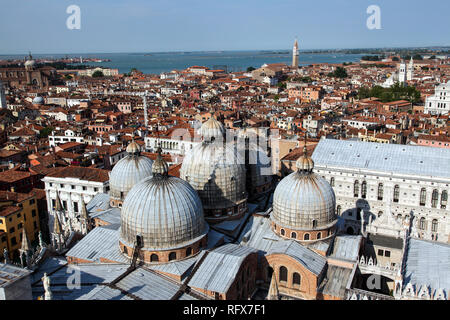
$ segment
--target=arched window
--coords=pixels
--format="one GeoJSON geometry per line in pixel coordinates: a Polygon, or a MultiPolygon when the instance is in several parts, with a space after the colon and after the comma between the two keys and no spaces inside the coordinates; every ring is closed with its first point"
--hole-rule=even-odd
{"type": "Polygon", "coordinates": [[[335,178],[333,177],[332,176],[330,180],[330,184],[333,188],[335,185],[335,178]]]}
{"type": "Polygon", "coordinates": [[[354,197],[357,197],[355,198],[359,197],[359,182],[357,179],[354,183],[354,197]]]}
{"type": "Polygon", "coordinates": [[[158,255],[154,254],[152,254],[150,258],[150,261],[153,262],[158,262],[159,260],[158,255]]]}
{"type": "Polygon", "coordinates": [[[128,251],[126,246],[123,247],[123,252],[126,254],[128,254],[128,251]]]}
{"type": "Polygon", "coordinates": [[[395,185],[394,190],[394,194],[393,201],[395,202],[399,202],[400,189],[399,185],[395,185]]]}
{"type": "Polygon", "coordinates": [[[420,194],[420,206],[425,206],[426,202],[426,189],[424,188],[422,188],[420,194]]]}
{"type": "Polygon", "coordinates": [[[317,227],[317,220],[313,220],[312,223],[313,230],[314,229],[317,227]]]}
{"type": "Polygon", "coordinates": [[[176,258],[176,252],[171,252],[169,255],[169,261],[175,260],[176,258]]]}
{"type": "Polygon", "coordinates": [[[432,222],[432,232],[437,232],[438,228],[438,221],[437,219],[433,219],[432,222]]]}
{"type": "Polygon", "coordinates": [[[379,201],[383,200],[384,188],[383,184],[381,182],[378,186],[378,200],[381,200],[379,201]]]}
{"type": "Polygon", "coordinates": [[[339,204],[337,207],[337,215],[340,215],[341,213],[341,207],[339,204]]]}
{"type": "Polygon", "coordinates": [[[361,191],[361,196],[364,200],[366,198],[367,194],[367,185],[366,181],[364,181],[362,182],[361,191]]]}
{"type": "Polygon", "coordinates": [[[279,277],[280,281],[284,281],[287,282],[288,274],[287,268],[283,266],[281,266],[279,272],[279,277]]]}
{"type": "Polygon", "coordinates": [[[283,229],[281,229],[280,232],[283,237],[285,234],[285,230],[283,229]]]}
{"type": "Polygon", "coordinates": [[[397,217],[398,220],[402,220],[402,215],[400,214],[398,214],[397,217]]]}
{"type": "Polygon", "coordinates": [[[432,197],[432,204],[431,202],[432,208],[436,208],[437,207],[439,195],[438,190],[434,189],[436,190],[433,190],[432,197]]]}
{"type": "Polygon", "coordinates": [[[291,238],[296,239],[297,238],[297,234],[294,232],[291,233],[291,238]]]}
{"type": "Polygon", "coordinates": [[[192,248],[190,247],[189,246],[186,250],[186,256],[190,256],[192,253],[192,248]]]}
{"type": "Polygon", "coordinates": [[[379,211],[378,213],[378,217],[381,217],[383,213],[383,211],[379,211]]]}
{"type": "Polygon", "coordinates": [[[420,224],[419,228],[422,230],[426,230],[426,220],[423,216],[420,220],[420,224]]]}
{"type": "Polygon", "coordinates": [[[296,285],[300,286],[301,282],[301,277],[299,273],[295,272],[294,274],[293,272],[293,284],[296,285]]]}
{"type": "Polygon", "coordinates": [[[444,190],[441,195],[441,209],[446,209],[448,198],[448,192],[444,190]]]}
{"type": "Polygon", "coordinates": [[[321,232],[318,232],[317,235],[317,239],[321,239],[321,232]]]}
{"type": "Polygon", "coordinates": [[[304,236],[304,240],[309,240],[310,238],[310,236],[307,232],[304,236]]]}

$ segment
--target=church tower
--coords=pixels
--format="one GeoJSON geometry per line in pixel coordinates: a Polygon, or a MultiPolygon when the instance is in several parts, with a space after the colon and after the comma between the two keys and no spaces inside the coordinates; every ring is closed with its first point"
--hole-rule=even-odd
{"type": "Polygon", "coordinates": [[[299,64],[299,51],[297,38],[294,43],[293,51],[292,66],[292,67],[297,68],[298,68],[299,64]]]}
{"type": "Polygon", "coordinates": [[[0,79],[0,109],[6,109],[7,107],[5,91],[2,81],[0,79]]]}
{"type": "Polygon", "coordinates": [[[411,58],[411,59],[408,66],[407,73],[407,81],[411,81],[413,79],[414,73],[414,61],[412,57],[411,58]]]}
{"type": "Polygon", "coordinates": [[[399,68],[399,82],[400,84],[404,84],[406,81],[406,63],[403,61],[402,61],[399,68]]]}

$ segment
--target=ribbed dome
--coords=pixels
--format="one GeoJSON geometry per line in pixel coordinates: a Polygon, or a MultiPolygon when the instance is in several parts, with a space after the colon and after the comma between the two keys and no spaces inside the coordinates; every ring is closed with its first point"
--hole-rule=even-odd
{"type": "Polygon", "coordinates": [[[116,200],[123,201],[128,193],[135,184],[147,177],[152,176],[152,167],[153,161],[146,157],[139,155],[139,151],[136,151],[135,147],[130,147],[133,143],[137,145],[133,140],[127,148],[128,155],[116,164],[110,174],[110,197],[116,200]]]}
{"type": "Polygon", "coordinates": [[[202,205],[199,197],[195,190],[185,181],[177,177],[159,175],[142,180],[132,188],[124,201],[121,213],[121,229],[120,242],[132,247],[137,235],[142,237],[144,250],[165,250],[184,246],[201,238],[208,232],[208,226],[204,220],[202,205]]]}
{"type": "Polygon", "coordinates": [[[324,179],[312,173],[313,163],[307,156],[305,151],[305,155],[297,163],[298,171],[291,174],[282,180],[278,185],[274,193],[272,218],[277,225],[296,230],[310,230],[323,228],[327,228],[336,221],[335,208],[336,203],[335,194],[330,184],[324,179]]]}
{"type": "Polygon", "coordinates": [[[45,102],[43,98],[39,96],[38,96],[34,98],[32,102],[32,104],[37,105],[43,105],[45,102]]]}
{"type": "Polygon", "coordinates": [[[225,129],[223,125],[212,116],[211,117],[211,118],[206,121],[206,122],[202,124],[201,128],[199,130],[199,134],[203,137],[204,141],[211,141],[212,138],[215,138],[217,140],[222,140],[225,134],[225,129]]]}
{"type": "Polygon", "coordinates": [[[244,161],[235,151],[234,148],[226,146],[221,142],[211,143],[202,142],[187,153],[180,170],[180,177],[189,182],[198,193],[202,201],[204,209],[220,209],[230,207],[247,198],[245,187],[245,183],[246,177],[244,161]]]}

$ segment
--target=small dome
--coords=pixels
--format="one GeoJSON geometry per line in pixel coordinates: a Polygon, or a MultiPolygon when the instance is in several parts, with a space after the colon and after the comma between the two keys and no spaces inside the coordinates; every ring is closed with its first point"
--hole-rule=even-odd
{"type": "Polygon", "coordinates": [[[212,116],[206,122],[202,124],[201,128],[199,130],[199,134],[203,137],[204,141],[211,141],[212,138],[219,139],[223,139],[223,138],[225,134],[225,129],[223,125],[212,116]]]}
{"type": "MultiPolygon", "coordinates": [[[[143,243],[143,250],[152,251],[173,249],[187,246],[197,241],[205,236],[209,229],[204,220],[202,204],[197,193],[185,180],[165,174],[146,178],[131,189],[124,202],[121,213],[121,226],[120,243],[132,248],[137,235],[141,236],[143,243]]],[[[168,165],[160,165],[156,160],[157,168],[164,168],[168,165]]]]}
{"type": "Polygon", "coordinates": [[[152,173],[155,177],[157,175],[161,175],[165,176],[168,174],[169,168],[168,164],[163,159],[161,155],[161,148],[158,148],[158,155],[152,166],[152,173]]]}
{"type": "Polygon", "coordinates": [[[126,150],[128,154],[135,155],[140,153],[140,147],[133,139],[131,143],[130,142],[126,149],[126,150]]]}
{"type": "Polygon", "coordinates": [[[152,167],[153,161],[146,157],[139,155],[139,147],[133,140],[127,148],[128,155],[124,158],[117,162],[110,174],[110,195],[111,199],[120,202],[122,202],[129,191],[134,185],[143,179],[152,175],[152,167]]]}
{"type": "Polygon", "coordinates": [[[31,59],[29,60],[27,60],[24,65],[25,65],[26,68],[34,68],[35,64],[36,64],[35,60],[31,59]]]}
{"type": "Polygon", "coordinates": [[[39,96],[38,96],[34,98],[32,102],[32,104],[37,105],[43,105],[45,102],[43,98],[39,96]]]}
{"type": "Polygon", "coordinates": [[[298,170],[308,172],[312,172],[312,171],[314,167],[314,162],[311,158],[306,155],[307,152],[306,145],[303,149],[303,153],[304,153],[296,162],[297,171],[298,170]]]}

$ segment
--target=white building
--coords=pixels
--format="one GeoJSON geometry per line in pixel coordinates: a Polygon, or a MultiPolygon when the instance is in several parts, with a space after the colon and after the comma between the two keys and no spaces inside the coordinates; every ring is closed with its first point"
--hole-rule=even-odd
{"type": "Polygon", "coordinates": [[[55,209],[57,205],[57,197],[59,197],[60,203],[64,211],[64,216],[58,218],[65,229],[69,226],[76,230],[78,216],[80,215],[82,206],[90,202],[96,194],[109,192],[109,171],[95,168],[69,166],[57,168],[41,180],[45,183],[45,188],[47,203],[47,207],[49,211],[49,229],[51,233],[53,229],[55,209]]]}
{"type": "Polygon", "coordinates": [[[450,234],[448,195],[450,182],[450,150],[438,148],[414,146],[322,139],[316,148],[312,157],[315,162],[315,171],[329,181],[333,187],[336,195],[337,211],[344,219],[345,223],[342,228],[350,233],[361,233],[361,226],[366,226],[370,218],[375,219],[383,215],[386,210],[386,202],[391,201],[390,211],[400,221],[408,220],[411,214],[415,217],[416,227],[419,231],[418,238],[448,243],[450,234]]]}
{"type": "Polygon", "coordinates": [[[56,134],[54,130],[51,135],[50,134],[48,138],[49,140],[49,147],[52,147],[69,142],[73,142],[84,143],[84,137],[74,132],[73,130],[69,129],[65,130],[63,135],[59,134],[56,134]]]}
{"type": "Polygon", "coordinates": [[[406,82],[407,78],[407,71],[406,64],[403,60],[399,67],[398,80],[399,83],[402,84],[406,82]]]}
{"type": "Polygon", "coordinates": [[[152,152],[156,152],[159,142],[163,153],[167,153],[179,155],[184,155],[190,150],[194,148],[198,144],[202,141],[193,141],[193,139],[175,139],[167,138],[149,137],[145,137],[145,144],[146,150],[152,152]]]}
{"type": "Polygon", "coordinates": [[[426,98],[425,106],[424,110],[425,114],[440,115],[445,115],[449,114],[450,108],[450,81],[446,82],[448,83],[443,83],[437,86],[435,90],[435,94],[426,98]]]}
{"type": "Polygon", "coordinates": [[[409,81],[413,80],[414,74],[414,61],[412,57],[411,58],[411,59],[408,65],[407,72],[407,81],[409,81]]]}

